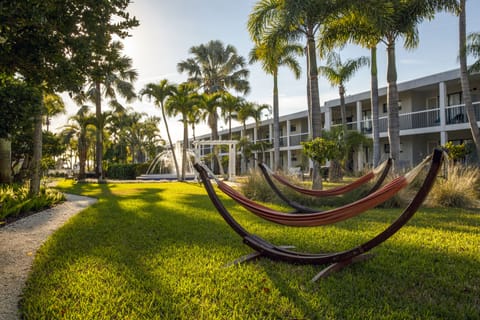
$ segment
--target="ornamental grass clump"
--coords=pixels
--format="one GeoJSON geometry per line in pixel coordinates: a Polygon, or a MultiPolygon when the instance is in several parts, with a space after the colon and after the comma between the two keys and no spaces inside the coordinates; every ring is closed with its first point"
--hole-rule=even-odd
{"type": "Polygon", "coordinates": [[[461,165],[449,165],[445,172],[446,174],[442,177],[438,177],[436,182],[428,198],[428,203],[433,206],[449,207],[468,208],[475,207],[478,201],[478,189],[480,181],[480,168],[461,165]]]}

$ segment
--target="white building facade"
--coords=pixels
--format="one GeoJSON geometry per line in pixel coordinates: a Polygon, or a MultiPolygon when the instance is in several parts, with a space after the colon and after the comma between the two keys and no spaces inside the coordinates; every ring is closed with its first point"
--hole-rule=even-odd
{"type": "MultiPolygon", "coordinates": [[[[407,168],[418,163],[435,148],[451,141],[456,144],[470,143],[472,139],[464,104],[463,105],[459,70],[453,70],[405,82],[398,84],[400,112],[400,131],[401,151],[398,165],[407,168]]],[[[280,163],[284,169],[299,167],[303,170],[307,170],[310,166],[310,162],[302,152],[302,147],[300,142],[309,140],[310,136],[308,124],[308,112],[306,111],[280,116],[280,163]]],[[[348,129],[358,130],[371,138],[371,109],[370,90],[345,97],[347,121],[348,129]]],[[[245,135],[248,140],[254,143],[265,142],[273,143],[273,119],[267,119],[258,124],[249,124],[244,134],[241,127],[232,128],[233,139],[238,139],[245,135]]],[[[388,158],[389,148],[387,133],[387,88],[379,88],[379,123],[381,154],[382,159],[388,158]]],[[[340,109],[340,100],[326,101],[321,110],[323,115],[324,127],[327,131],[333,126],[341,124],[340,109]]],[[[358,172],[372,166],[372,152],[371,148],[366,147],[353,156],[354,162],[351,167],[358,172]]],[[[477,119],[480,120],[480,74],[475,74],[470,77],[471,94],[477,119]]],[[[255,152],[255,158],[265,161],[268,165],[273,166],[273,151],[271,147],[265,150],[255,152]]],[[[221,130],[220,134],[221,140],[228,140],[230,136],[228,130],[221,130]]],[[[209,140],[211,135],[204,135],[196,138],[200,140],[209,140]]],[[[206,154],[210,152],[212,148],[206,147],[201,153],[206,154]]],[[[255,162],[250,160],[249,167],[254,166],[255,162]]]]}

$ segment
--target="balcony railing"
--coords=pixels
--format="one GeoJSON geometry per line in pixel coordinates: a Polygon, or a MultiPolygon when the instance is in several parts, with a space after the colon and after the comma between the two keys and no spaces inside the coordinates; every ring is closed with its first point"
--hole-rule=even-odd
{"type": "MultiPolygon", "coordinates": [[[[399,116],[400,130],[419,129],[421,128],[436,127],[440,126],[440,109],[433,109],[401,114],[399,116]]],[[[467,123],[468,121],[464,105],[459,105],[455,106],[450,106],[445,108],[445,115],[446,125],[467,123]]],[[[370,134],[372,131],[372,121],[370,119],[360,121],[361,132],[365,134],[370,134]]],[[[388,116],[379,117],[379,132],[387,132],[388,128],[388,116]]],[[[473,104],[476,117],[479,122],[480,120],[480,101],[473,104]]],[[[347,129],[356,128],[356,122],[347,123],[347,129]]],[[[336,125],[332,125],[332,127],[339,126],[338,124],[336,125]]]]}

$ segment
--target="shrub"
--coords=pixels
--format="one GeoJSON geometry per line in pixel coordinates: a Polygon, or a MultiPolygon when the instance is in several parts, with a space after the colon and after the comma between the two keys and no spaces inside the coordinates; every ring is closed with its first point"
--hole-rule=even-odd
{"type": "Polygon", "coordinates": [[[42,187],[38,196],[32,198],[29,194],[29,189],[27,185],[4,185],[0,187],[0,220],[4,220],[8,217],[16,217],[22,214],[39,211],[59,203],[65,200],[65,197],[62,193],[52,189],[42,187]]]}
{"type": "Polygon", "coordinates": [[[107,172],[107,176],[109,179],[130,180],[135,180],[137,176],[145,173],[148,168],[149,163],[143,163],[139,164],[113,164],[108,167],[107,172]]]}
{"type": "Polygon", "coordinates": [[[428,200],[428,203],[433,206],[449,207],[468,208],[474,206],[477,201],[477,190],[480,179],[480,168],[461,165],[449,165],[446,171],[446,176],[438,178],[430,193],[428,200]]]}

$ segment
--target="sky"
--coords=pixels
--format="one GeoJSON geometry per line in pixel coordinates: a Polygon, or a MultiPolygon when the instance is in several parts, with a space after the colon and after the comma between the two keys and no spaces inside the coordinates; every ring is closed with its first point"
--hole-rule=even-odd
{"type": "MultiPolygon", "coordinates": [[[[133,0],[127,11],[140,21],[140,26],[130,31],[131,36],[124,40],[125,54],[133,59],[133,67],[138,71],[139,77],[135,85],[138,92],[148,83],[166,79],[177,84],[186,80],[188,75],[178,73],[176,64],[193,56],[188,53],[191,47],[205,44],[211,40],[220,40],[226,45],[232,45],[248,62],[248,55],[253,45],[248,33],[246,24],[256,0],[133,0]]],[[[423,22],[419,27],[419,46],[412,50],[403,50],[403,40],[397,42],[396,48],[398,83],[437,73],[458,68],[458,18],[448,13],[438,13],[433,21],[423,22]]],[[[307,110],[306,88],[305,57],[299,57],[302,67],[302,77],[297,81],[290,70],[281,67],[279,74],[279,105],[280,115],[307,110]]],[[[251,90],[244,98],[254,102],[272,104],[272,95],[273,79],[261,70],[261,64],[249,65],[250,74],[249,79],[251,90]]],[[[346,95],[369,91],[370,81],[369,68],[365,67],[359,70],[346,85],[346,95]]],[[[469,0],[467,4],[467,32],[480,32],[480,20],[476,16],[480,11],[480,0],[469,0]]],[[[326,79],[319,77],[319,87],[321,106],[326,101],[338,98],[338,89],[330,86],[326,79]]],[[[381,43],[378,48],[378,61],[379,87],[386,87],[386,48],[381,43]]],[[[145,98],[128,105],[138,112],[146,112],[151,115],[160,116],[160,110],[145,98]]],[[[340,52],[342,60],[370,55],[368,50],[355,46],[348,46],[340,52]]],[[[68,99],[67,95],[63,95],[67,106],[67,114],[54,119],[54,128],[65,124],[67,118],[75,113],[78,108],[68,99]]],[[[171,118],[169,125],[173,140],[181,140],[183,133],[181,123],[171,118]]],[[[196,136],[211,132],[204,123],[196,126],[196,136]]],[[[160,126],[161,137],[166,139],[166,132],[163,122],[160,126]]],[[[227,125],[220,120],[219,130],[226,129],[227,125]]],[[[324,61],[318,60],[318,66],[323,65],[324,61]]]]}

